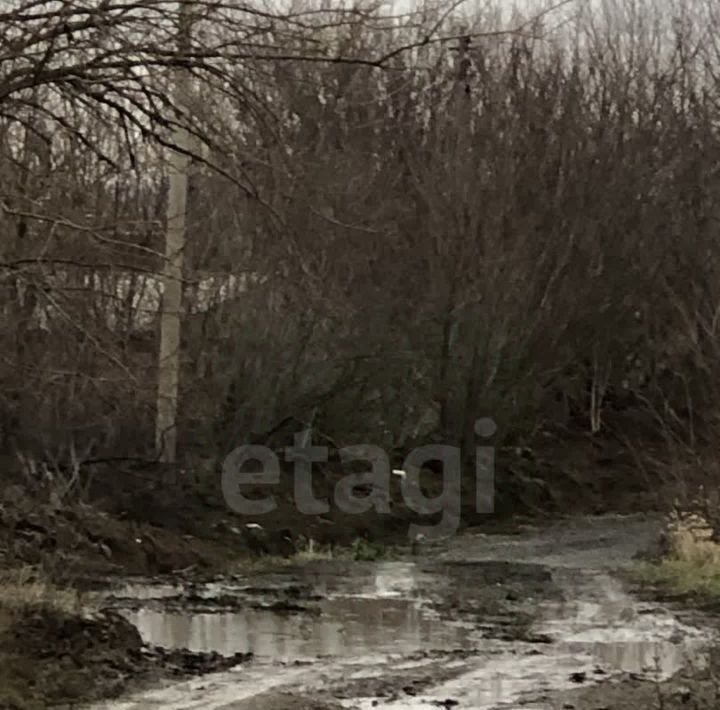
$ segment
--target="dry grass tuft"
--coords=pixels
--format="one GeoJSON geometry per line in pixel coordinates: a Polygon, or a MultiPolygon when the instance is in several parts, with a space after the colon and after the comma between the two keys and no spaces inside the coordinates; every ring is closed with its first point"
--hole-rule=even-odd
{"type": "Polygon", "coordinates": [[[0,610],[4,617],[14,617],[23,613],[37,609],[44,609],[67,614],[79,614],[82,608],[80,596],[77,590],[57,587],[47,580],[40,571],[32,567],[24,567],[17,570],[3,571],[0,575],[0,610]]]}
{"type": "Polygon", "coordinates": [[[670,516],[665,535],[666,546],[665,555],[659,562],[642,566],[638,574],[644,581],[659,585],[676,594],[685,595],[698,595],[713,601],[720,600],[720,543],[716,541],[714,528],[703,514],[696,512],[676,512],[670,516]]]}
{"type": "Polygon", "coordinates": [[[712,565],[720,567],[720,544],[714,540],[714,530],[705,517],[698,513],[683,514],[675,513],[670,518],[666,535],[668,544],[668,557],[673,560],[701,565],[712,565]]]}

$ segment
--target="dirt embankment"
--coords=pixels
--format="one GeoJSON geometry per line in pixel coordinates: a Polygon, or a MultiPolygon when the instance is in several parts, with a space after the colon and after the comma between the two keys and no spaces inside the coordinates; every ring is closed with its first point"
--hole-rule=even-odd
{"type": "Polygon", "coordinates": [[[13,485],[0,492],[0,566],[6,568],[34,565],[43,566],[48,574],[65,582],[88,575],[168,573],[192,567],[207,568],[220,564],[229,556],[220,539],[205,540],[124,517],[114,516],[96,507],[81,504],[54,506],[42,498],[33,496],[21,485],[13,485]]]}
{"type": "MultiPolygon", "coordinates": [[[[410,523],[434,524],[441,516],[418,515],[404,503],[401,479],[392,475],[390,492],[391,514],[346,514],[333,504],[336,486],[353,468],[342,464],[336,450],[331,450],[331,462],[313,467],[313,493],[330,504],[327,514],[306,516],[296,506],[292,464],[284,463],[278,485],[271,487],[247,487],[242,492],[250,498],[273,496],[276,507],[273,512],[256,518],[238,515],[230,510],[221,491],[219,462],[189,470],[152,463],[96,464],[83,474],[86,505],[65,501],[55,505],[47,482],[8,475],[4,486],[0,485],[0,568],[42,564],[49,572],[71,578],[112,574],[166,574],[189,569],[196,573],[224,567],[228,561],[246,556],[289,556],[311,540],[321,546],[349,546],[362,539],[384,546],[407,543],[410,523]],[[260,524],[264,530],[249,529],[247,524],[260,524]]],[[[589,437],[578,433],[548,438],[539,448],[509,446],[496,451],[495,515],[479,514],[475,509],[474,466],[470,465],[462,489],[462,524],[492,528],[515,514],[550,516],[574,513],[630,512],[655,506],[656,501],[648,499],[649,484],[626,446],[611,438],[589,437]]],[[[443,493],[443,481],[438,471],[426,471],[421,486],[429,499],[443,493]]],[[[281,438],[268,444],[280,452],[293,442],[291,432],[283,432],[281,438]]],[[[366,462],[357,470],[367,470],[366,462]]]]}
{"type": "Polygon", "coordinates": [[[214,654],[195,654],[185,651],[170,651],[144,646],[137,629],[121,616],[109,611],[100,612],[89,618],[52,609],[39,607],[12,614],[0,612],[0,709],[5,710],[31,710],[75,704],[118,695],[126,689],[130,680],[135,684],[156,680],[161,677],[183,677],[231,667],[247,660],[243,654],[227,657],[214,654]]]}

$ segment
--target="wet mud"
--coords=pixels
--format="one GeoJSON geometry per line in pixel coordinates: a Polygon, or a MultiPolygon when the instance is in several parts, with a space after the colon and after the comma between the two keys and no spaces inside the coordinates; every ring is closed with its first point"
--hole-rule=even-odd
{"type": "Polygon", "coordinates": [[[658,535],[659,521],[650,517],[612,517],[578,519],[516,535],[467,534],[409,560],[370,562],[321,561],[193,585],[166,585],[137,581],[105,590],[105,603],[133,624],[146,644],[220,655],[253,654],[253,661],[224,672],[155,688],[119,701],[94,705],[95,710],[128,710],[212,708],[406,708],[456,707],[483,710],[513,708],[664,708],[687,701],[688,677],[700,683],[690,686],[693,694],[714,676],[715,620],[635,597],[622,572],[658,535]]]}

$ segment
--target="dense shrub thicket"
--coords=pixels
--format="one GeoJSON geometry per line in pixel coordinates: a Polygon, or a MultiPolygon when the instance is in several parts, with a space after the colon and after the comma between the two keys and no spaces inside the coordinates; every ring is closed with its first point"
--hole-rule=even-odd
{"type": "MultiPolygon", "coordinates": [[[[367,441],[401,447],[423,437],[468,444],[477,417],[493,416],[505,438],[528,441],[540,430],[577,425],[595,433],[611,426],[618,411],[644,412],[654,428],[700,437],[716,416],[720,313],[720,132],[718,19],[704,2],[685,2],[674,18],[643,2],[629,1],[590,11],[569,4],[516,32],[475,35],[519,25],[492,12],[462,20],[452,13],[438,26],[451,39],[397,53],[383,64],[249,58],[227,72],[252,69],[235,92],[197,80],[193,84],[193,119],[201,146],[191,177],[180,417],[182,454],[215,456],[289,417],[308,418],[335,441],[367,441]]],[[[0,111],[0,424],[4,449],[60,458],[126,455],[152,451],[157,341],[158,283],[166,187],[160,147],[137,126],[97,114],[49,81],[13,95],[12,111],[0,111]]],[[[325,42],[352,58],[386,55],[417,37],[420,20],[384,22],[297,23],[294,48],[325,42]]]]}

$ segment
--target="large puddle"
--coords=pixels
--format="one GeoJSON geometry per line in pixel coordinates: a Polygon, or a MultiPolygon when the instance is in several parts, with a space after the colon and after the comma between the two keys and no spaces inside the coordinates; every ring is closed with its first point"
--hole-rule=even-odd
{"type": "Polygon", "coordinates": [[[428,594],[444,581],[410,563],[384,563],[372,565],[356,565],[351,574],[346,564],[334,564],[312,565],[306,569],[194,587],[190,594],[182,586],[128,584],[113,590],[113,602],[138,629],[146,642],[154,645],[227,655],[250,652],[262,659],[292,661],[322,656],[349,657],[373,653],[406,654],[424,650],[447,649],[474,649],[481,640],[481,635],[468,620],[441,618],[432,608],[428,594]]]}
{"type": "Polygon", "coordinates": [[[426,649],[470,647],[471,632],[454,622],[442,623],[425,615],[417,604],[403,600],[335,599],[322,602],[319,614],[285,613],[259,610],[213,613],[184,613],[143,609],[127,613],[127,617],[139,630],[145,642],[166,647],[187,648],[193,651],[215,651],[228,656],[238,652],[250,652],[261,658],[285,661],[324,656],[351,656],[370,652],[405,653],[426,649]]]}
{"type": "MultiPolygon", "coordinates": [[[[661,679],[671,676],[688,662],[702,666],[708,638],[702,630],[684,624],[669,611],[638,602],[628,595],[621,582],[608,573],[555,569],[549,586],[563,592],[538,602],[532,632],[545,643],[485,638],[492,620],[463,613],[463,600],[480,598],[492,589],[481,589],[481,582],[497,588],[502,567],[490,571],[484,563],[431,567],[409,563],[347,564],[328,563],[191,588],[172,585],[130,584],[114,589],[112,602],[137,626],[144,640],[154,645],[220,653],[253,652],[258,663],[329,662],[357,661],[354,677],[370,681],[414,654],[446,654],[446,677],[420,697],[395,698],[383,705],[413,708],[452,698],[471,708],[501,707],[506,703],[570,686],[576,682],[594,682],[623,672],[661,679]],[[438,608],[437,600],[453,595],[454,605],[438,608]]],[[[518,577],[544,581],[531,566],[518,577]]],[[[377,707],[375,697],[353,700],[361,706],[377,707]]]]}

